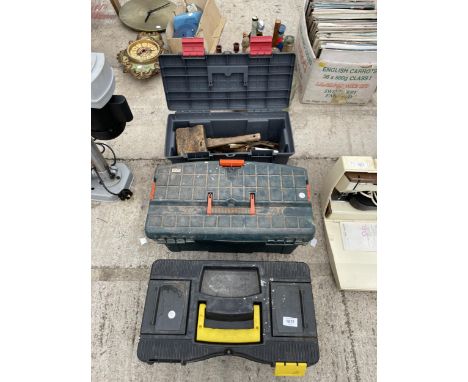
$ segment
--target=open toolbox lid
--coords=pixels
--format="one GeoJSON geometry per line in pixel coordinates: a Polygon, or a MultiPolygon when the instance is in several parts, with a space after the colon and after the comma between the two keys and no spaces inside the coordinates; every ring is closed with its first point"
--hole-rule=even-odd
{"type": "Polygon", "coordinates": [[[250,54],[238,53],[229,53],[205,55],[203,49],[197,49],[197,43],[203,45],[203,38],[191,38],[183,39],[184,51],[183,55],[165,54],[160,56],[159,61],[168,109],[176,111],[242,110],[281,110],[289,106],[295,59],[295,53],[271,53],[271,36],[260,36],[252,38],[250,54]]]}

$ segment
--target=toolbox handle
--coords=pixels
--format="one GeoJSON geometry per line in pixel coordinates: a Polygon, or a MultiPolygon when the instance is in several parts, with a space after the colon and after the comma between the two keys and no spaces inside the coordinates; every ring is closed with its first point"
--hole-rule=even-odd
{"type": "Polygon", "coordinates": [[[248,66],[246,65],[229,66],[224,65],[224,66],[207,66],[208,82],[208,86],[211,87],[213,86],[213,74],[223,74],[226,76],[230,76],[235,73],[243,74],[243,85],[248,87],[248,66]]]}
{"type": "Polygon", "coordinates": [[[255,193],[250,193],[249,202],[249,208],[239,207],[213,207],[213,193],[208,191],[207,200],[207,205],[206,214],[209,215],[248,215],[246,214],[252,215],[256,215],[255,198],[255,193]]]}
{"type": "Polygon", "coordinates": [[[205,327],[205,323],[206,303],[200,303],[198,315],[196,339],[197,341],[214,343],[256,343],[260,342],[261,335],[260,332],[260,306],[254,303],[253,328],[247,329],[227,329],[211,328],[205,327]]]}

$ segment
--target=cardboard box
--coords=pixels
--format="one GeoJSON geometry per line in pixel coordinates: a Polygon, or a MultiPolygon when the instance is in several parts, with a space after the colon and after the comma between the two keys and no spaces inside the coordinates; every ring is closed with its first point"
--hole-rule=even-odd
{"type": "MultiPolygon", "coordinates": [[[[195,37],[204,37],[205,51],[209,53],[215,53],[216,47],[219,41],[226,20],[221,14],[214,0],[190,0],[190,3],[194,3],[203,10],[203,11],[197,32],[195,37]]],[[[182,53],[182,38],[173,38],[174,32],[173,19],[171,19],[166,28],[166,37],[170,52],[173,53],[182,53]]],[[[176,9],[175,13],[177,14],[184,13],[186,10],[185,6],[179,5],[176,9]]]]}
{"type": "MultiPolygon", "coordinates": [[[[377,52],[336,51],[324,50],[318,60],[315,56],[308,35],[305,10],[301,13],[295,45],[296,59],[296,68],[299,81],[298,91],[300,103],[341,104],[365,104],[369,102],[376,89],[377,83],[377,52]]],[[[309,0],[306,0],[306,7],[309,0]]]]}

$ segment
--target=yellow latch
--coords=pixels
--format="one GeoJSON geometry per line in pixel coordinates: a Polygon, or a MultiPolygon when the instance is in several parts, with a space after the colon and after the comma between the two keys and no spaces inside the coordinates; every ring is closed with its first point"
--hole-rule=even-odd
{"type": "Polygon", "coordinates": [[[260,342],[261,335],[260,332],[260,305],[254,305],[253,329],[230,329],[208,328],[204,326],[205,322],[206,303],[200,303],[199,308],[196,339],[197,341],[217,343],[255,343],[260,342]]]}
{"type": "Polygon", "coordinates": [[[276,362],[275,369],[275,376],[304,376],[307,368],[307,364],[305,363],[289,362],[276,362]]]}

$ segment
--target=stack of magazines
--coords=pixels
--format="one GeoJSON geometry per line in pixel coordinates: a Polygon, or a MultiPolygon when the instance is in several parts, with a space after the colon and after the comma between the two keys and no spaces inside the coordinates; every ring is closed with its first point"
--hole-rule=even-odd
{"type": "Polygon", "coordinates": [[[310,0],[306,9],[306,17],[309,36],[313,50],[317,58],[319,58],[323,50],[377,51],[377,19],[376,0],[370,0],[365,1],[355,0],[310,0]]]}

